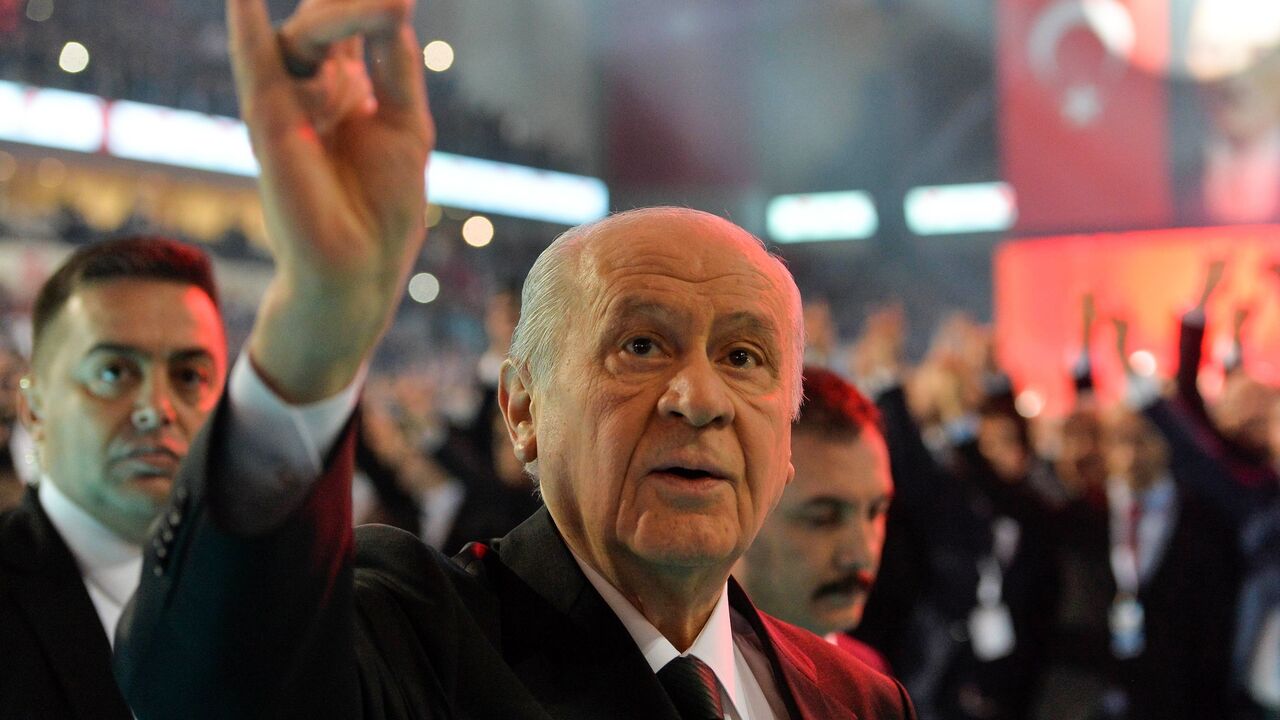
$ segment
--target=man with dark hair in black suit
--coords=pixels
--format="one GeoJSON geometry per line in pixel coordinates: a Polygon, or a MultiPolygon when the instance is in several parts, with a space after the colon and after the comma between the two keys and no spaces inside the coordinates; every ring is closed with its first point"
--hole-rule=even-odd
{"type": "Polygon", "coordinates": [[[80,247],[45,283],[36,297],[33,319],[33,355],[29,374],[21,379],[17,410],[39,452],[40,482],[27,490],[19,506],[0,515],[0,694],[0,714],[9,717],[130,718],[110,670],[111,642],[122,607],[137,586],[148,529],[162,510],[182,457],[222,391],[226,364],[226,346],[209,259],[198,249],[164,238],[134,237],[80,247]]]}

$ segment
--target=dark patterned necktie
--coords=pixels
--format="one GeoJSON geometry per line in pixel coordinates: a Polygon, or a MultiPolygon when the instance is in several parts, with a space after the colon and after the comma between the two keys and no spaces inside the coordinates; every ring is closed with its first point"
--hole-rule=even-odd
{"type": "Polygon", "coordinates": [[[656,675],[680,713],[681,720],[723,720],[725,716],[721,706],[720,691],[714,671],[702,661],[692,656],[685,656],[676,658],[660,669],[656,675]]]}

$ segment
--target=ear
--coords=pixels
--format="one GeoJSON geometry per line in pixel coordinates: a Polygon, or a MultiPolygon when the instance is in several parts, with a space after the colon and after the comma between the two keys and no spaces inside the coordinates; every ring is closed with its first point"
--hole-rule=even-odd
{"type": "Polygon", "coordinates": [[[517,459],[524,463],[529,463],[537,459],[536,423],[533,410],[534,399],[531,393],[531,383],[526,367],[517,367],[509,358],[502,366],[498,391],[498,401],[517,459]]]}
{"type": "Polygon", "coordinates": [[[33,373],[22,377],[19,383],[19,391],[17,399],[18,417],[22,424],[36,442],[42,441],[44,411],[41,393],[37,385],[33,373]]]}

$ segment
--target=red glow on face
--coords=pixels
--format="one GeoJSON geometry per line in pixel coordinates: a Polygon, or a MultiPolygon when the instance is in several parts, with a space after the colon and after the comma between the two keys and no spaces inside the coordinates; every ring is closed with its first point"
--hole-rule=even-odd
{"type": "Polygon", "coordinates": [[[1104,401],[1117,400],[1124,384],[1110,319],[1119,315],[1130,321],[1128,351],[1147,350],[1155,356],[1158,376],[1168,378],[1176,371],[1179,318],[1199,299],[1209,262],[1217,258],[1228,261],[1223,281],[1209,301],[1202,369],[1220,370],[1215,349],[1230,339],[1233,315],[1238,307],[1248,306],[1253,311],[1244,329],[1245,370],[1263,382],[1280,383],[1280,281],[1267,267],[1280,260],[1280,226],[1244,226],[1236,227],[1169,230],[1059,237],[1009,243],[997,253],[995,272],[995,311],[1000,358],[1019,389],[1034,388],[1047,399],[1045,412],[1053,417],[1066,413],[1073,399],[1069,369],[1081,347],[1081,297],[1092,291],[1099,309],[1093,332],[1092,358],[1098,390],[1104,401]]]}

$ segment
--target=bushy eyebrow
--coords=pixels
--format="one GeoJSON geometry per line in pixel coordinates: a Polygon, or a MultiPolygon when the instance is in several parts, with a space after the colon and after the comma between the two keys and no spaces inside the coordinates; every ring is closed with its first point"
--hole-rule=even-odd
{"type": "MultiPolygon", "coordinates": [[[[144,360],[149,359],[150,355],[138,347],[126,344],[107,342],[100,342],[90,347],[84,356],[88,358],[101,353],[107,353],[121,355],[137,360],[144,360]]],[[[196,347],[178,349],[169,354],[167,360],[171,362],[177,361],[204,360],[214,361],[213,355],[207,349],[196,347]]]]}
{"type": "MultiPolygon", "coordinates": [[[[760,345],[769,361],[770,373],[778,375],[780,339],[779,329],[774,321],[766,315],[743,310],[716,319],[712,328],[713,339],[733,336],[754,341],[760,345]]],[[[689,321],[687,314],[661,302],[639,297],[628,297],[619,300],[607,310],[605,337],[612,339],[637,320],[647,320],[662,328],[669,328],[687,325],[689,321]]]]}
{"type": "MultiPolygon", "coordinates": [[[[852,502],[843,498],[827,495],[819,495],[807,499],[798,507],[805,509],[818,509],[839,511],[845,508],[854,508],[862,504],[858,502],[852,502]]],[[[893,498],[893,492],[889,491],[874,498],[867,504],[872,506],[884,503],[890,503],[893,498]]]]}
{"type": "Polygon", "coordinates": [[[776,343],[779,336],[779,330],[770,318],[748,311],[739,311],[717,320],[715,324],[715,330],[718,334],[731,333],[748,334],[769,341],[771,345],[776,343]]]}
{"type": "Polygon", "coordinates": [[[607,310],[606,321],[606,336],[610,338],[621,332],[638,319],[648,320],[665,327],[687,323],[687,319],[672,308],[660,302],[639,298],[621,298],[607,310]]]}

